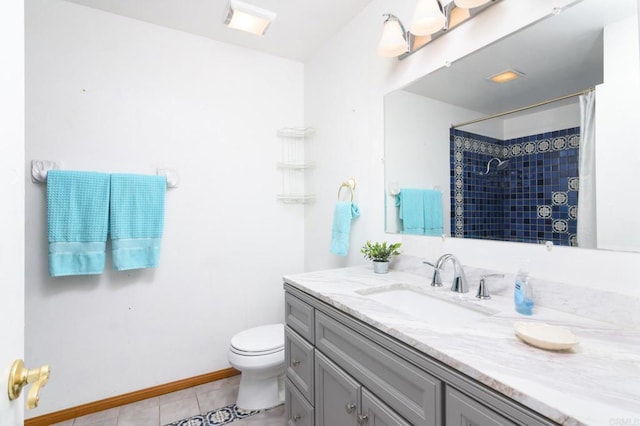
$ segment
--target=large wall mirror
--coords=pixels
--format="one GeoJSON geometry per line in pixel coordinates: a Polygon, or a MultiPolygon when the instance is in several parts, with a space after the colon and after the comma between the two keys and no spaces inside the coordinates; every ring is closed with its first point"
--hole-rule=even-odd
{"type": "Polygon", "coordinates": [[[640,142],[635,129],[640,120],[640,59],[638,41],[637,0],[582,0],[568,8],[431,73],[385,96],[385,204],[387,232],[534,243],[551,241],[558,245],[640,252],[640,191],[636,186],[640,164],[640,142]],[[505,83],[492,82],[489,77],[511,69],[520,77],[505,83]],[[434,217],[433,195],[441,193],[442,218],[434,217]]]}

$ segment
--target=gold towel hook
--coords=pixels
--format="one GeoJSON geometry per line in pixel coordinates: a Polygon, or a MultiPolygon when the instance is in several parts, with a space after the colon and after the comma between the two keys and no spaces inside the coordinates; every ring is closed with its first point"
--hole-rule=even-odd
{"type": "Polygon", "coordinates": [[[347,188],[350,190],[351,202],[353,202],[354,201],[355,193],[354,191],[356,187],[357,183],[355,179],[356,178],[349,178],[349,179],[341,184],[338,190],[338,200],[340,200],[340,195],[342,188],[347,188]]]}

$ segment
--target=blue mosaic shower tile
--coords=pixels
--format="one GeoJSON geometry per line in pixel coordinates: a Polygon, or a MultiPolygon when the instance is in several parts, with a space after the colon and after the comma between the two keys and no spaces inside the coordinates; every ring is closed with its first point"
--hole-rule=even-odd
{"type": "Polygon", "coordinates": [[[504,141],[497,139],[453,129],[450,133],[451,187],[451,224],[452,234],[457,237],[529,242],[551,241],[560,245],[575,245],[578,190],[579,184],[578,173],[580,128],[569,128],[504,141]],[[493,158],[510,163],[501,170],[494,167],[487,172],[487,163],[493,158]]]}

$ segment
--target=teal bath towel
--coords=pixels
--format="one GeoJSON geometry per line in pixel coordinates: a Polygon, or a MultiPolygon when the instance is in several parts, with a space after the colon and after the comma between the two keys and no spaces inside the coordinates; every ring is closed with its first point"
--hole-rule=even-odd
{"type": "Polygon", "coordinates": [[[108,173],[51,170],[47,174],[47,221],[49,249],[49,272],[52,277],[75,275],[98,274],[104,272],[106,243],[108,227],[110,178],[108,173]]]}
{"type": "Polygon", "coordinates": [[[332,234],[330,250],[331,253],[341,256],[346,256],[349,248],[349,239],[352,219],[359,217],[360,213],[358,206],[354,202],[338,201],[335,207],[332,226],[332,234]]]}
{"type": "Polygon", "coordinates": [[[402,223],[402,233],[407,234],[412,234],[436,236],[442,235],[444,231],[443,226],[443,218],[442,193],[437,190],[432,190],[403,188],[396,197],[396,204],[399,208],[399,217],[402,223]]]}
{"type": "Polygon", "coordinates": [[[112,241],[112,256],[113,266],[117,271],[144,268],[152,268],[157,267],[159,260],[161,240],[163,232],[166,185],[166,178],[162,176],[151,176],[128,174],[111,174],[110,220],[110,233],[112,241]]]}

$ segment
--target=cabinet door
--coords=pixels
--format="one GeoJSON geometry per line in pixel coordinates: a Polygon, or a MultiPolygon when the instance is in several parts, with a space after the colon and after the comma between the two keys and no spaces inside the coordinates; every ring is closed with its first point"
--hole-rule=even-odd
{"type": "Polygon", "coordinates": [[[383,402],[365,388],[362,388],[362,405],[361,409],[362,413],[359,418],[361,425],[374,426],[411,426],[411,424],[406,421],[383,402]]]}
{"type": "Polygon", "coordinates": [[[316,426],[357,426],[360,409],[360,385],[331,361],[318,351],[315,351],[315,406],[316,426]]]}
{"type": "Polygon", "coordinates": [[[475,400],[448,386],[446,387],[446,426],[516,426],[516,424],[493,411],[489,408],[475,400]]]}

